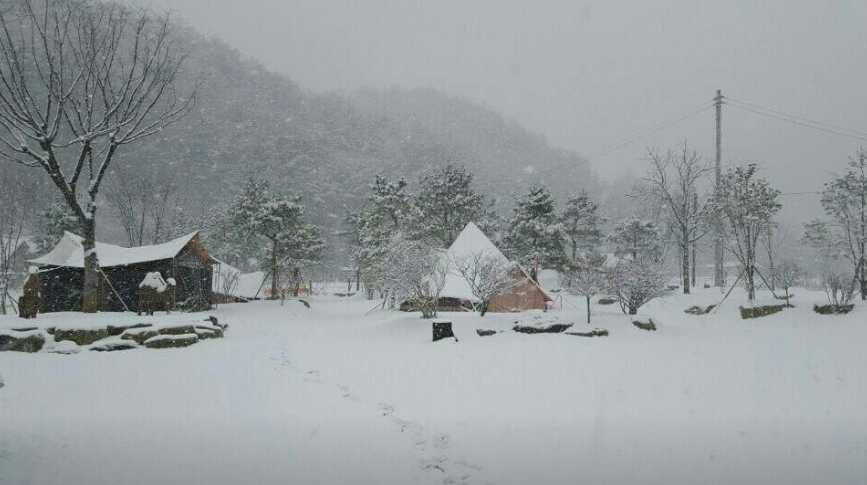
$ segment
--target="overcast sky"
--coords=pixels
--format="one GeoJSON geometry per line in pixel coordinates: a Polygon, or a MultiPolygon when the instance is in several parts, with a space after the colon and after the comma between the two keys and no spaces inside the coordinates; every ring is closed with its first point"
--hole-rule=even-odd
{"type": "MultiPolygon", "coordinates": [[[[699,1],[695,0],[564,1],[450,0],[412,1],[385,0],[150,0],[179,14],[203,32],[217,36],[311,90],[350,90],[360,87],[432,87],[480,101],[546,136],[553,145],[575,150],[587,156],[603,176],[610,177],[626,171],[643,171],[642,155],[647,146],[665,148],[687,140],[710,158],[713,152],[713,113],[709,110],[613,152],[607,149],[661,123],[693,112],[712,99],[716,88],[735,98],[867,133],[867,2],[860,0],[699,1]]],[[[731,162],[758,161],[788,191],[816,190],[831,170],[841,170],[860,141],[805,129],[726,106],[724,113],[724,159],[731,162]]]]}

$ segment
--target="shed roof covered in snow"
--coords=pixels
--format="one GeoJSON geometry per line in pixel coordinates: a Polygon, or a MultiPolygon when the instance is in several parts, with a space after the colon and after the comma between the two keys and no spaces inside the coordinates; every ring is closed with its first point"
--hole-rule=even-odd
{"type": "MultiPolygon", "coordinates": [[[[198,236],[198,232],[194,232],[161,244],[128,248],[99,242],[96,243],[96,250],[101,267],[129,266],[133,264],[164,260],[174,258],[192,241],[198,236]]],[[[83,268],[84,264],[83,238],[70,232],[66,232],[58,243],[49,253],[28,262],[38,266],[51,266],[77,268],[83,268]]]]}

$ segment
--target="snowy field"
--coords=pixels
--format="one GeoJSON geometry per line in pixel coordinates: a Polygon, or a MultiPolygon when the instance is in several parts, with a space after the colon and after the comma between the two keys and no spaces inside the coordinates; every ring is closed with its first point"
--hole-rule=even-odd
{"type": "MultiPolygon", "coordinates": [[[[737,318],[738,291],[715,315],[693,316],[682,313],[689,305],[715,303],[721,295],[710,289],[690,297],[672,296],[649,304],[642,313],[653,316],[660,328],[656,333],[639,330],[615,306],[596,306],[593,326],[610,330],[608,338],[587,338],[556,334],[526,335],[508,331],[488,337],[476,336],[475,328],[509,329],[519,315],[442,314],[453,319],[458,341],[431,342],[431,323],[411,314],[377,311],[364,315],[374,304],[359,298],[313,297],[311,310],[297,303],[261,302],[225,305],[212,312],[230,326],[225,337],[181,349],[84,352],[75,355],[0,353],[0,484],[329,484],[492,483],[501,484],[568,483],[864,483],[867,478],[867,352],[867,313],[863,305],[847,316],[816,316],[811,303],[824,301],[824,295],[795,290],[797,308],[765,318],[744,321],[737,318]]],[[[576,298],[558,316],[583,328],[584,308],[576,298]]],[[[22,319],[0,318],[0,326],[21,326],[22,319]]]]}

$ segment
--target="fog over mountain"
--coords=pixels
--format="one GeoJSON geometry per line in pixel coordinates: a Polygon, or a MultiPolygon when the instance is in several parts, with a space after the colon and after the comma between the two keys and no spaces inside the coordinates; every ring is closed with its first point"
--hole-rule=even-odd
{"type": "MultiPolygon", "coordinates": [[[[710,102],[717,88],[733,98],[849,128],[867,131],[867,114],[858,100],[864,100],[862,85],[867,71],[866,31],[867,3],[854,1],[826,2],[776,0],[758,3],[747,0],[720,2],[681,0],[646,2],[641,0],[508,2],[493,0],[445,0],[433,2],[314,0],[235,2],[228,0],[152,0],[152,4],[170,8],[206,33],[216,35],[313,91],[353,91],[361,87],[429,87],[484,103],[546,137],[553,145],[580,152],[604,178],[644,171],[643,157],[646,146],[666,148],[687,139],[707,157],[713,157],[713,114],[709,111],[640,139],[617,151],[609,148],[710,102]]],[[[860,141],[804,128],[727,106],[724,112],[724,159],[728,162],[757,161],[773,175],[785,192],[814,190],[812,180],[827,178],[829,171],[840,171],[860,141]]]]}

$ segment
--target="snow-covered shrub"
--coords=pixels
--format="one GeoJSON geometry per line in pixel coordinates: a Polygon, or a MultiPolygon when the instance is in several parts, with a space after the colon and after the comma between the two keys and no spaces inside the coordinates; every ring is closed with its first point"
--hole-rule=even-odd
{"type": "Polygon", "coordinates": [[[836,264],[830,261],[821,272],[821,282],[827,297],[830,304],[836,306],[841,306],[849,303],[854,293],[853,276],[849,268],[841,261],[837,260],[836,264]]]}
{"type": "Polygon", "coordinates": [[[789,306],[790,295],[789,290],[802,278],[802,271],[799,265],[794,261],[790,259],[785,259],[774,270],[775,279],[779,284],[779,286],[784,290],[785,294],[786,305],[789,306]]]}
{"type": "Polygon", "coordinates": [[[466,282],[474,296],[479,302],[477,310],[484,316],[490,301],[494,296],[513,287],[517,281],[512,275],[513,266],[506,260],[486,252],[474,252],[453,259],[450,263],[466,282]]]}
{"type": "Polygon", "coordinates": [[[411,301],[416,308],[421,311],[423,319],[436,317],[439,297],[445,283],[449,268],[447,259],[443,257],[440,251],[423,241],[408,239],[401,234],[396,234],[387,247],[387,258],[383,273],[386,297],[394,306],[406,301],[411,301]]]}
{"type": "Polygon", "coordinates": [[[609,291],[617,300],[623,312],[634,316],[640,307],[650,301],[666,293],[668,279],[663,270],[663,265],[660,260],[648,257],[640,257],[636,259],[621,259],[608,273],[609,277],[608,281],[609,291]]]}

